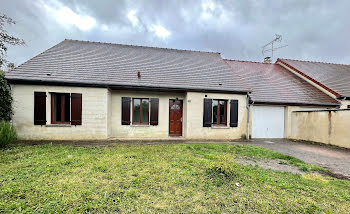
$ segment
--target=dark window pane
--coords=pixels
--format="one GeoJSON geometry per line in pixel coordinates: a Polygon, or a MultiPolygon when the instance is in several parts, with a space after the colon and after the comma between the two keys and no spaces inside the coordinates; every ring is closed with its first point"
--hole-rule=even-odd
{"type": "Polygon", "coordinates": [[[54,98],[54,121],[56,122],[60,122],[61,120],[61,95],[59,94],[53,94],[54,98]]]}
{"type": "Polygon", "coordinates": [[[225,106],[225,102],[227,101],[219,101],[220,105],[220,124],[226,124],[226,117],[225,106]]]}
{"type": "Polygon", "coordinates": [[[64,108],[65,114],[65,120],[63,121],[67,122],[70,122],[70,94],[64,94],[65,98],[65,110],[64,108]]]}
{"type": "Polygon", "coordinates": [[[142,102],[142,123],[148,123],[149,109],[149,103],[148,99],[143,99],[142,102]]]}
{"type": "Polygon", "coordinates": [[[134,122],[139,123],[140,123],[140,99],[133,99],[134,104],[132,105],[134,106],[133,110],[134,122]]]}
{"type": "Polygon", "coordinates": [[[218,104],[218,101],[217,100],[213,100],[213,124],[217,124],[218,120],[217,121],[218,117],[217,119],[218,104]]]}

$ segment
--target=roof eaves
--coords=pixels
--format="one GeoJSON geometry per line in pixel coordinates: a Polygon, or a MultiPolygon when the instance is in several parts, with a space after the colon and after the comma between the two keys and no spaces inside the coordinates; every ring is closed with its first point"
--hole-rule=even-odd
{"type": "Polygon", "coordinates": [[[147,86],[130,85],[124,84],[92,83],[80,82],[72,81],[66,82],[51,80],[53,81],[36,80],[32,80],[16,78],[6,78],[8,82],[8,83],[12,83],[25,84],[29,83],[43,85],[41,84],[56,85],[60,85],[79,86],[94,87],[113,88],[121,87],[119,88],[134,89],[149,89],[156,90],[154,89],[161,90],[178,90],[187,91],[208,92],[214,92],[223,93],[225,92],[230,93],[248,94],[251,91],[245,90],[230,90],[222,89],[206,88],[184,87],[183,88],[179,87],[175,87],[147,86]]]}

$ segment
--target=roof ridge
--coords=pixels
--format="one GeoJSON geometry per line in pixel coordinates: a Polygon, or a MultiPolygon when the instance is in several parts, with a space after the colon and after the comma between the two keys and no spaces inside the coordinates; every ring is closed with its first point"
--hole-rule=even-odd
{"type": "Polygon", "coordinates": [[[131,47],[148,48],[159,49],[175,51],[179,51],[196,52],[203,53],[218,54],[222,54],[219,52],[201,51],[197,50],[180,49],[172,48],[157,47],[153,46],[136,45],[128,44],[113,43],[109,42],[101,42],[95,41],[83,40],[65,39],[67,41],[80,42],[87,43],[104,44],[112,45],[127,46],[131,47]]]}
{"type": "Polygon", "coordinates": [[[223,59],[226,61],[230,61],[243,62],[254,63],[263,64],[270,65],[275,63],[267,63],[254,61],[244,60],[229,59],[223,59]]]}
{"type": "Polygon", "coordinates": [[[325,62],[316,61],[306,60],[290,59],[278,58],[277,61],[280,60],[287,60],[296,61],[303,62],[318,63],[326,64],[337,65],[341,65],[350,66],[350,64],[337,63],[325,62]]]}

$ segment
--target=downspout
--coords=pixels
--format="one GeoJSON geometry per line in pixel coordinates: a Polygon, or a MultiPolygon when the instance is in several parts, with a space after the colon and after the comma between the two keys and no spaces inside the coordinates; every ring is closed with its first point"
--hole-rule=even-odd
{"type": "Polygon", "coordinates": [[[247,103],[246,105],[248,113],[247,120],[247,132],[246,139],[248,140],[250,139],[249,135],[250,137],[250,100],[249,91],[247,94],[247,103]]]}

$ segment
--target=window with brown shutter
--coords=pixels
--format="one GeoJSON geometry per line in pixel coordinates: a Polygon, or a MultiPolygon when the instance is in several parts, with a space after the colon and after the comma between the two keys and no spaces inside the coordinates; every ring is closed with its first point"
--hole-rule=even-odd
{"type": "Polygon", "coordinates": [[[150,125],[158,125],[158,121],[159,107],[159,99],[157,98],[151,98],[150,101],[151,105],[150,109],[151,107],[150,118],[150,125]]]}
{"type": "Polygon", "coordinates": [[[121,110],[122,122],[121,120],[122,125],[130,125],[130,108],[131,98],[129,97],[122,97],[122,112],[121,110]]]}
{"type": "Polygon", "coordinates": [[[82,94],[78,93],[72,93],[71,96],[71,125],[81,125],[82,123],[82,94]]]}
{"type": "Polygon", "coordinates": [[[70,113],[71,109],[70,100],[70,94],[68,93],[51,93],[51,123],[54,124],[69,124],[70,122],[70,113]]]}
{"type": "Polygon", "coordinates": [[[45,125],[46,123],[46,92],[34,92],[34,125],[45,125]]]}
{"type": "Polygon", "coordinates": [[[238,127],[238,100],[231,100],[230,103],[230,127],[238,127]]]}
{"type": "Polygon", "coordinates": [[[226,120],[227,122],[227,101],[225,100],[221,100],[215,99],[212,101],[213,115],[212,123],[213,125],[217,125],[226,126],[227,125],[226,120]]]}
{"type": "Polygon", "coordinates": [[[149,125],[149,99],[147,98],[133,98],[133,120],[133,124],[140,125],[149,125]]]}

